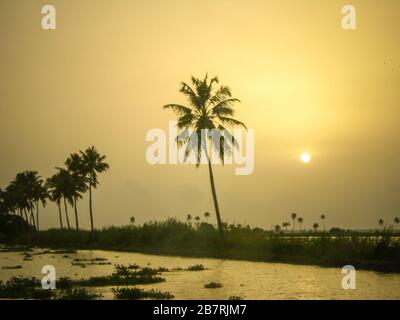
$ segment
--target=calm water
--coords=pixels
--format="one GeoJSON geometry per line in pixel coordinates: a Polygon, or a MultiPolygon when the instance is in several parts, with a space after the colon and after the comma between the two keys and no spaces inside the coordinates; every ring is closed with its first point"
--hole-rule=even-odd
{"type": "MultiPolygon", "coordinates": [[[[22,252],[0,252],[0,280],[4,281],[13,276],[21,275],[42,278],[41,267],[48,264],[55,266],[58,277],[66,276],[74,278],[86,278],[96,275],[108,275],[114,270],[114,264],[131,264],[135,263],[141,266],[174,268],[178,267],[183,268],[196,264],[203,264],[208,270],[196,272],[182,271],[172,271],[162,273],[167,282],[149,285],[139,286],[148,289],[152,288],[170,292],[178,299],[227,299],[231,296],[239,296],[245,299],[400,299],[400,274],[385,274],[367,271],[357,271],[357,288],[353,290],[343,290],[341,286],[342,274],[340,268],[324,268],[313,266],[302,266],[274,263],[250,262],[201,258],[188,258],[95,250],[91,251],[81,250],[64,258],[62,254],[47,254],[33,255],[33,261],[24,261],[24,256],[22,252]],[[113,265],[88,265],[84,268],[70,265],[74,258],[89,259],[98,257],[107,258],[113,265]],[[223,283],[223,287],[218,289],[205,289],[204,284],[212,281],[223,283]],[[1,267],[15,265],[21,265],[23,269],[6,270],[1,267]]],[[[94,288],[94,290],[103,294],[105,299],[114,299],[110,287],[94,288]]],[[[44,250],[35,248],[34,252],[39,252],[44,250]]]]}

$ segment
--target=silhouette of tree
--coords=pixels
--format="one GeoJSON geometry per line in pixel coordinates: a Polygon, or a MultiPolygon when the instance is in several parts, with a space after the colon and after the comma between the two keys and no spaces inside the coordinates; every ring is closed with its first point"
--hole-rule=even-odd
{"type": "Polygon", "coordinates": [[[275,225],[274,229],[276,230],[274,231],[278,233],[281,232],[281,228],[280,225],[275,225]]]}
{"type": "Polygon", "coordinates": [[[313,226],[314,231],[316,234],[318,227],[319,229],[319,224],[318,223],[314,223],[313,226]]]}
{"type": "Polygon", "coordinates": [[[297,214],[296,213],[292,213],[291,216],[291,217],[293,221],[293,231],[295,231],[295,224],[297,216],[297,214]]]}
{"type": "Polygon", "coordinates": [[[296,220],[298,221],[300,230],[302,230],[303,218],[300,217],[296,220]]]}
{"type": "Polygon", "coordinates": [[[383,232],[384,229],[384,220],[383,219],[379,219],[378,224],[382,229],[383,232]]]}
{"type": "Polygon", "coordinates": [[[60,180],[59,174],[54,174],[54,175],[47,179],[46,184],[49,194],[49,199],[57,204],[59,213],[59,216],[60,228],[63,229],[63,222],[62,217],[61,204],[63,197],[63,195],[60,186],[60,180]]]}
{"type": "Polygon", "coordinates": [[[199,227],[200,218],[201,217],[197,216],[194,218],[196,222],[196,226],[199,227]]]}
{"type": "Polygon", "coordinates": [[[237,142],[224,126],[242,126],[246,128],[243,123],[233,118],[235,111],[233,107],[239,100],[232,97],[229,87],[222,85],[215,89],[219,82],[218,78],[215,77],[208,80],[207,74],[203,81],[192,76],[191,81],[193,87],[183,82],[180,91],[188,98],[189,106],[185,106],[178,104],[169,104],[164,106],[164,109],[171,109],[179,116],[178,120],[177,127],[184,130],[177,136],[177,142],[181,145],[186,144],[185,153],[185,161],[191,152],[195,152],[197,168],[201,163],[202,152],[203,150],[208,162],[209,175],[212,193],[221,241],[225,245],[223,225],[219,208],[211,162],[207,143],[207,139],[212,141],[215,150],[224,164],[224,152],[231,153],[232,147],[237,147],[237,142]],[[206,135],[205,130],[214,130],[213,133],[218,132],[218,136],[211,134],[206,135]],[[193,132],[189,133],[190,128],[193,132]]]}
{"type": "Polygon", "coordinates": [[[320,217],[321,221],[322,221],[323,231],[325,231],[325,221],[326,217],[323,213],[320,217]]]}
{"type": "Polygon", "coordinates": [[[205,218],[207,223],[208,223],[208,219],[210,218],[210,213],[209,212],[205,212],[204,215],[205,218]]]}
{"type": "Polygon", "coordinates": [[[394,220],[395,230],[397,230],[398,226],[399,222],[400,224],[400,219],[397,217],[395,217],[394,220]]]}
{"type": "Polygon", "coordinates": [[[135,217],[132,216],[130,219],[130,224],[133,225],[135,224],[135,217]]]}
{"type": "Polygon", "coordinates": [[[95,230],[94,229],[93,212],[92,201],[92,189],[97,187],[99,183],[97,175],[106,171],[109,169],[109,164],[105,163],[106,157],[105,155],[100,155],[94,146],[88,148],[84,151],[80,151],[82,163],[82,173],[86,180],[88,185],[89,193],[89,205],[90,213],[91,231],[95,230]]]}
{"type": "Polygon", "coordinates": [[[191,225],[192,219],[192,218],[191,214],[188,214],[186,218],[187,221],[189,225],[191,225]]]}

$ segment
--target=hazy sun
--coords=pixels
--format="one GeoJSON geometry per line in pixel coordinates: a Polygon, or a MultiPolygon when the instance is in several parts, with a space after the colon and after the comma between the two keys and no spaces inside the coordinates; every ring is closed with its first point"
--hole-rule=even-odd
{"type": "Polygon", "coordinates": [[[303,153],[300,158],[303,163],[309,163],[311,160],[311,155],[308,153],[303,153]]]}

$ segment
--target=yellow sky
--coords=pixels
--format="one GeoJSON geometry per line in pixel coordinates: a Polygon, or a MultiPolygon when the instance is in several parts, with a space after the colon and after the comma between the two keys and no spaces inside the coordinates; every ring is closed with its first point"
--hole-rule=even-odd
{"type": "MultiPolygon", "coordinates": [[[[255,131],[255,170],[252,176],[235,176],[233,167],[216,168],[215,176],[222,214],[225,220],[267,227],[289,219],[290,212],[299,212],[308,227],[325,212],[328,226],[355,227],[373,227],[381,217],[387,222],[400,214],[400,75],[400,45],[398,34],[400,27],[400,2],[396,0],[371,1],[350,1],[357,9],[357,30],[345,31],[341,27],[343,1],[297,0],[271,1],[220,0],[80,1],[51,1],[57,11],[57,29],[49,32],[41,29],[41,9],[48,1],[18,0],[0,0],[0,186],[4,187],[18,171],[27,169],[38,170],[45,178],[72,152],[93,145],[107,155],[112,169],[101,177],[101,185],[94,195],[96,225],[126,224],[133,215],[138,222],[170,216],[202,215],[206,211],[214,212],[206,168],[173,165],[151,166],[146,162],[146,132],[152,128],[166,128],[175,115],[160,108],[164,103],[185,102],[178,92],[180,81],[188,81],[191,74],[201,77],[207,72],[231,87],[234,96],[242,100],[236,116],[255,131]],[[310,151],[313,162],[305,166],[298,160],[302,151],[310,151]]],[[[51,205],[42,213],[44,227],[57,226],[56,206],[51,205]]],[[[89,226],[87,199],[79,204],[83,227],[89,226]]]]}

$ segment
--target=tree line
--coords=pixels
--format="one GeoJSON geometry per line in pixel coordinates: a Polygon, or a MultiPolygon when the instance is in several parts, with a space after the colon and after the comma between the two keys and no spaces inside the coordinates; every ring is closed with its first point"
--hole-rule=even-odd
{"type": "Polygon", "coordinates": [[[79,228],[78,201],[83,198],[83,194],[89,192],[89,207],[91,230],[94,231],[94,226],[92,196],[93,190],[99,185],[98,174],[109,170],[109,166],[105,161],[107,156],[99,154],[95,147],[92,146],[83,151],[71,154],[64,163],[64,167],[56,167],[56,173],[44,180],[37,171],[26,171],[19,173],[15,177],[4,190],[0,189],[0,215],[12,217],[8,223],[19,220],[15,218],[19,216],[20,226],[24,226],[30,230],[40,230],[40,208],[45,206],[48,201],[53,202],[58,206],[59,220],[61,229],[71,229],[71,225],[68,210],[68,205],[73,208],[75,216],[75,226],[77,231],[79,228]],[[64,210],[66,226],[65,227],[63,221],[62,206],[64,210]]]}

